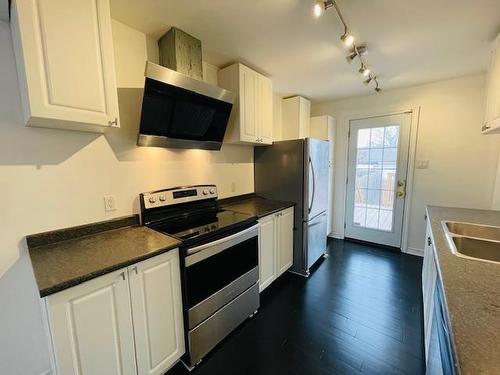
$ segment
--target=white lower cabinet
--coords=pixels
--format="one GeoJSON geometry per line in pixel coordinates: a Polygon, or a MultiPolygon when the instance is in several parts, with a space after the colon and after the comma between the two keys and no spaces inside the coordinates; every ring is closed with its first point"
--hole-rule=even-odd
{"type": "Polygon", "coordinates": [[[94,279],[46,297],[45,304],[57,375],[101,375],[164,374],[185,352],[184,341],[180,273],[178,249],[175,249],[131,266],[94,279]]]}
{"type": "Polygon", "coordinates": [[[276,214],[267,216],[259,220],[259,290],[262,291],[276,279],[276,224],[277,218],[276,214]]]}
{"type": "Polygon", "coordinates": [[[424,257],[422,271],[422,289],[423,301],[424,323],[424,337],[425,357],[427,362],[428,357],[430,340],[431,336],[431,331],[434,312],[434,295],[437,276],[437,269],[434,257],[434,248],[432,242],[430,223],[427,224],[426,239],[426,243],[424,251],[424,257]]]}
{"type": "Polygon", "coordinates": [[[277,234],[278,242],[277,246],[278,252],[277,257],[278,259],[277,276],[279,276],[289,269],[293,263],[293,237],[294,215],[294,211],[292,207],[279,213],[277,224],[278,229],[277,234]]]}
{"type": "Polygon", "coordinates": [[[283,273],[291,267],[293,263],[293,233],[294,211],[293,207],[271,215],[265,216],[259,220],[259,289],[261,292],[266,288],[283,273]]]}
{"type": "Polygon", "coordinates": [[[183,324],[179,256],[164,257],[158,256],[140,263],[133,267],[130,276],[130,286],[137,361],[138,374],[158,375],[162,374],[174,364],[185,352],[183,324]]]}

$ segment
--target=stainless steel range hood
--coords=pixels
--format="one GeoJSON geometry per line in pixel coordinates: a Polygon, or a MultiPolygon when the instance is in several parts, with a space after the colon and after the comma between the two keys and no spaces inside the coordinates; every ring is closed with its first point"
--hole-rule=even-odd
{"type": "Polygon", "coordinates": [[[229,91],[193,78],[156,64],[147,61],[145,76],[146,76],[139,135],[137,142],[138,146],[148,146],[174,148],[191,148],[213,150],[220,150],[234,100],[234,95],[229,91]]]}

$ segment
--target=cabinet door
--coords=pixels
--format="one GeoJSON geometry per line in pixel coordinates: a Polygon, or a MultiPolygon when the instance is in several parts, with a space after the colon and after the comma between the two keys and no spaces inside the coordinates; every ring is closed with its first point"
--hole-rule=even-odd
{"type": "Polygon", "coordinates": [[[491,121],[497,121],[500,117],[500,33],[496,39],[495,48],[495,52],[493,58],[492,75],[491,79],[492,81],[491,85],[494,87],[492,87],[491,110],[491,121]]]}
{"type": "Polygon", "coordinates": [[[255,72],[241,65],[240,66],[240,111],[241,141],[246,142],[251,142],[256,143],[258,136],[258,108],[257,93],[259,92],[258,87],[259,83],[255,72]]]}
{"type": "Polygon", "coordinates": [[[260,135],[259,135],[261,142],[259,143],[268,144],[272,144],[273,140],[273,96],[272,81],[268,78],[263,76],[259,76],[260,88],[260,96],[259,94],[260,102],[259,108],[260,124],[260,135]]]}
{"type": "Polygon", "coordinates": [[[488,70],[487,79],[486,105],[485,120],[485,125],[490,128],[495,128],[500,126],[498,122],[500,117],[500,33],[496,40],[490,56],[490,62],[488,70]]]}
{"type": "Polygon", "coordinates": [[[259,220],[259,288],[261,292],[274,281],[276,277],[276,232],[277,224],[276,215],[269,215],[259,220]]]}
{"type": "Polygon", "coordinates": [[[18,0],[13,2],[13,10],[12,29],[21,88],[25,120],[28,125],[83,130],[95,130],[110,126],[118,126],[118,107],[109,0],[40,0],[26,1],[18,0]]]}
{"type": "Polygon", "coordinates": [[[311,106],[310,101],[306,99],[301,97],[300,99],[299,118],[299,138],[305,138],[310,137],[310,120],[311,106]]]}
{"type": "Polygon", "coordinates": [[[293,263],[293,236],[294,216],[294,212],[293,208],[289,208],[279,213],[278,222],[278,268],[277,275],[279,276],[291,267],[293,263]]]}
{"type": "Polygon", "coordinates": [[[430,223],[427,224],[426,239],[426,243],[424,251],[424,258],[422,272],[422,289],[423,301],[424,323],[424,342],[426,361],[428,358],[429,348],[431,337],[432,322],[434,313],[434,294],[437,276],[437,270],[434,258],[434,249],[431,238],[431,232],[430,223]]]}
{"type": "Polygon", "coordinates": [[[176,249],[132,266],[128,269],[129,275],[136,349],[138,375],[149,375],[164,374],[185,353],[179,257],[178,250],[176,249]]]}
{"type": "Polygon", "coordinates": [[[129,375],[136,374],[134,343],[128,282],[126,270],[121,270],[97,278],[49,296],[45,299],[56,365],[56,373],[63,375],[129,375]]]}

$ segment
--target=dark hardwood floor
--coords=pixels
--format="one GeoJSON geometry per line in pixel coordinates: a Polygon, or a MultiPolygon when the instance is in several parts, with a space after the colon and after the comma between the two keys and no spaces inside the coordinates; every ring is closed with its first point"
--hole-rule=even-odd
{"type": "MultiPolygon", "coordinates": [[[[354,374],[423,374],[425,370],[423,355],[423,324],[421,289],[421,258],[365,245],[335,240],[329,243],[329,257],[323,260],[308,279],[286,273],[261,295],[261,307],[257,315],[248,320],[213,350],[191,374],[201,375],[210,374],[354,374]]],[[[188,374],[180,362],[167,375],[188,374]]]]}

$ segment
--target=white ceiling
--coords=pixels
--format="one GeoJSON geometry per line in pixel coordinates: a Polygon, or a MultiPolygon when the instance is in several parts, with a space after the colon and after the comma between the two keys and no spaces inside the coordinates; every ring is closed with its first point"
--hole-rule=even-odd
{"type": "MultiPolygon", "coordinates": [[[[173,25],[202,40],[204,59],[218,66],[224,66],[235,61],[241,61],[272,77],[276,92],[287,95],[300,94],[317,101],[367,94],[373,92],[363,85],[357,64],[348,65],[345,59],[346,51],[338,39],[343,29],[333,9],[317,20],[312,15],[312,0],[135,0],[111,0],[113,18],[158,38],[173,25]]],[[[484,71],[487,65],[489,45],[500,30],[500,0],[337,0],[346,20],[357,40],[367,43],[369,50],[366,60],[373,71],[379,75],[383,89],[396,88],[484,71]]]]}

